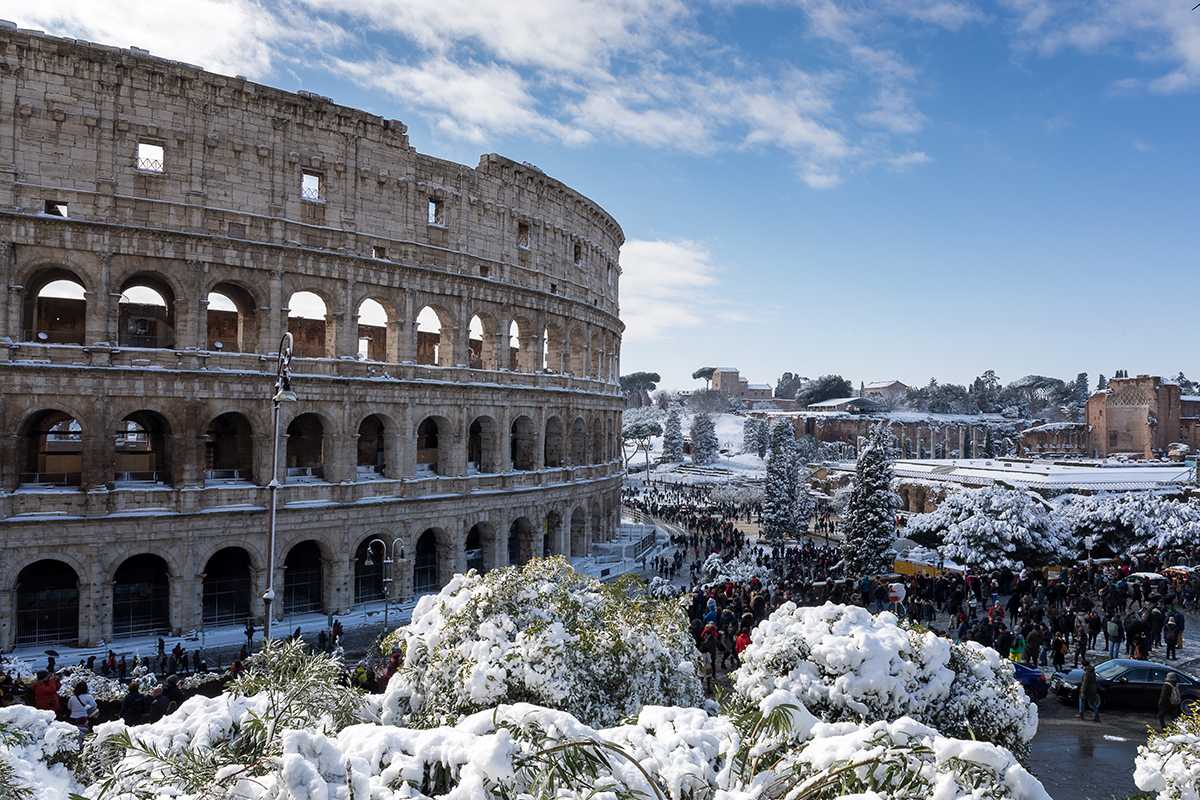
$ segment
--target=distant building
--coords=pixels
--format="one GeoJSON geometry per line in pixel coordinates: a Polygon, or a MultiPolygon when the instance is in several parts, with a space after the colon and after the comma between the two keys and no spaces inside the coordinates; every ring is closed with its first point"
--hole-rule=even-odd
{"type": "Polygon", "coordinates": [[[875,399],[889,407],[894,406],[904,399],[910,389],[907,385],[897,380],[871,382],[862,388],[862,396],[875,399]]]}
{"type": "Polygon", "coordinates": [[[712,380],[712,389],[717,392],[728,397],[734,397],[752,401],[773,400],[773,388],[768,384],[750,384],[746,378],[741,377],[738,368],[719,367],[714,373],[712,380]]]}

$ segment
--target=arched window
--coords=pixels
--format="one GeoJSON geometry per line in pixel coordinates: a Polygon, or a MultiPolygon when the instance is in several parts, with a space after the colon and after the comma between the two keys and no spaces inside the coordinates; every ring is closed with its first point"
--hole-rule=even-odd
{"type": "Polygon", "coordinates": [[[324,439],[323,426],[319,417],[312,413],[305,413],[296,417],[287,427],[286,460],[288,482],[321,481],[324,477],[323,471],[324,439]]]}
{"type": "Polygon", "coordinates": [[[563,427],[561,419],[555,415],[546,420],[544,447],[544,466],[549,467],[563,467],[563,427]]]}
{"type": "Polygon", "coordinates": [[[513,468],[517,470],[531,470],[535,468],[535,457],[536,435],[534,423],[528,416],[521,415],[513,421],[510,434],[510,445],[513,468]]]}
{"type": "Polygon", "coordinates": [[[119,484],[171,484],[171,476],[169,467],[167,442],[169,435],[169,429],[165,419],[153,411],[139,411],[125,417],[118,425],[114,438],[114,481],[119,484]]]}
{"type": "Polygon", "coordinates": [[[162,281],[152,276],[146,276],[127,280],[119,297],[118,342],[121,346],[144,348],[173,348],[175,344],[175,320],[174,297],[169,287],[162,281]]]}
{"type": "Polygon", "coordinates": [[[81,484],[83,432],[79,422],[68,414],[52,410],[37,413],[27,421],[22,430],[21,439],[24,457],[20,480],[21,485],[27,487],[75,487],[81,484]]]}
{"type": "Polygon", "coordinates": [[[422,421],[417,429],[416,456],[417,474],[432,475],[440,474],[441,456],[439,442],[440,431],[438,421],[432,416],[422,421]]]}
{"type": "Polygon", "coordinates": [[[469,473],[493,473],[498,471],[498,466],[496,462],[496,423],[491,417],[481,416],[473,421],[469,427],[468,432],[467,467],[469,473]]]}
{"type": "Polygon", "coordinates": [[[520,338],[521,334],[520,327],[517,320],[510,321],[508,343],[508,357],[505,362],[505,366],[509,369],[515,371],[519,369],[521,358],[521,343],[520,338]]]}
{"type": "Polygon", "coordinates": [[[465,552],[466,568],[469,570],[473,569],[482,574],[491,566],[491,558],[494,551],[495,533],[493,528],[487,523],[476,523],[468,533],[465,545],[465,552]]]}
{"type": "Polygon", "coordinates": [[[383,476],[386,468],[385,441],[385,425],[383,419],[377,415],[371,415],[364,419],[360,424],[358,432],[357,449],[357,472],[359,479],[375,479],[383,476]]]}
{"type": "Polygon", "coordinates": [[[204,438],[205,448],[205,483],[253,482],[253,441],[251,427],[245,416],[236,412],[227,412],[216,417],[209,424],[204,438]]]}
{"type": "Polygon", "coordinates": [[[418,364],[448,366],[448,353],[444,352],[447,348],[443,347],[442,336],[443,324],[439,315],[432,307],[426,306],[419,311],[417,318],[417,336],[416,359],[418,364]]]}
{"type": "Polygon", "coordinates": [[[22,338],[26,341],[54,344],[84,344],[87,306],[85,289],[81,282],[68,270],[52,269],[43,272],[33,278],[27,286],[23,313],[22,338]]]}
{"type": "Polygon", "coordinates": [[[438,570],[438,551],[437,532],[433,529],[428,529],[419,536],[416,543],[414,558],[414,592],[418,595],[436,592],[440,586],[438,570]]]}
{"type": "Polygon", "coordinates": [[[171,631],[170,614],[169,567],[162,557],[151,554],[141,554],[125,560],[117,570],[113,580],[112,612],[114,637],[119,637],[163,633],[171,631]]]}
{"type": "Polygon", "coordinates": [[[389,554],[385,551],[388,545],[386,537],[372,535],[361,542],[356,550],[354,566],[354,600],[356,604],[380,600],[384,599],[386,590],[385,577],[385,562],[389,554]]]}
{"type": "Polygon", "coordinates": [[[319,545],[314,540],[307,540],[294,546],[288,551],[285,561],[283,606],[285,615],[323,611],[323,570],[322,557],[319,545]]]}
{"type": "Polygon", "coordinates": [[[486,338],[486,331],[482,318],[477,314],[471,317],[468,329],[468,366],[473,369],[494,368],[485,364],[485,353],[494,348],[494,343],[489,347],[486,338]]]}
{"type": "Polygon", "coordinates": [[[535,555],[533,539],[534,529],[528,518],[522,517],[514,521],[510,527],[508,541],[509,564],[514,565],[522,565],[528,562],[535,555]]]}
{"type": "Polygon", "coordinates": [[[213,626],[240,623],[249,618],[251,610],[251,562],[248,553],[240,547],[228,547],[220,550],[208,559],[203,575],[202,596],[202,620],[204,625],[213,626]]]}
{"type": "Polygon", "coordinates": [[[386,361],[388,356],[387,328],[388,320],[386,311],[380,303],[368,297],[358,306],[357,353],[360,359],[375,361],[386,361]]]}
{"type": "Polygon", "coordinates": [[[293,335],[293,354],[298,357],[324,357],[330,354],[330,340],[327,329],[327,308],[323,299],[318,295],[309,291],[299,291],[292,294],[288,302],[288,331],[293,335]]]}
{"type": "Polygon", "coordinates": [[[558,555],[564,555],[560,551],[559,545],[561,526],[562,528],[562,516],[557,512],[552,510],[547,513],[545,520],[543,542],[543,553],[545,556],[558,555]]]}
{"type": "Polygon", "coordinates": [[[215,286],[208,296],[206,315],[207,335],[207,347],[210,351],[239,352],[254,351],[258,340],[258,319],[254,301],[247,291],[233,284],[221,283],[215,286]]]}
{"type": "Polygon", "coordinates": [[[79,637],[79,578],[72,568],[63,562],[54,560],[40,560],[23,568],[18,575],[15,589],[16,611],[16,645],[75,643],[79,637]]]}

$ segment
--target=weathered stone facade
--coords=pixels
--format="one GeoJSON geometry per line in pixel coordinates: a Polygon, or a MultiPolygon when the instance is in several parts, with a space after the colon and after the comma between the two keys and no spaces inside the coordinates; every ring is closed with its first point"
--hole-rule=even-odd
{"type": "Polygon", "coordinates": [[[1184,443],[1194,449],[1200,446],[1200,427],[1196,424],[1200,414],[1200,398],[1181,395],[1180,386],[1156,376],[1139,375],[1131,378],[1115,378],[1110,380],[1106,388],[1093,394],[1088,400],[1086,412],[1089,434],[1088,455],[1103,457],[1116,454],[1128,454],[1148,458],[1166,455],[1172,443],[1184,443]]]}
{"type": "Polygon", "coordinates": [[[542,553],[582,554],[616,530],[621,480],[618,285],[622,229],[601,207],[532,166],[485,154],[475,169],[416,153],[403,126],[307,93],[293,94],[125,50],[6,29],[0,31],[0,413],[0,597],[0,649],[42,641],[93,642],[150,630],[180,631],[262,617],[267,575],[267,487],[273,471],[271,406],[277,346],[285,330],[297,337],[292,386],[299,400],[282,406],[276,612],[341,612],[360,602],[437,588],[457,569],[494,567],[542,553]],[[367,544],[377,538],[397,556],[385,581],[381,547],[367,544]],[[321,313],[300,315],[300,293],[313,293],[321,313]]]}

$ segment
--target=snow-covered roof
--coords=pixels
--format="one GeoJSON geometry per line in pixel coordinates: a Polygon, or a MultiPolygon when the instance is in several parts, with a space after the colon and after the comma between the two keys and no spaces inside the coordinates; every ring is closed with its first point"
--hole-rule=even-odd
{"type": "MultiPolygon", "coordinates": [[[[967,486],[985,486],[999,483],[1025,489],[1061,491],[1130,491],[1180,488],[1189,483],[1194,475],[1193,469],[1184,464],[1151,462],[1135,463],[1111,461],[1085,461],[1062,463],[1043,460],[1019,459],[911,459],[894,461],[895,478],[959,484],[967,486]]],[[[852,461],[833,466],[838,470],[854,470],[852,461]]]]}
{"type": "Polygon", "coordinates": [[[725,367],[719,367],[715,369],[716,372],[727,373],[735,373],[739,371],[737,368],[725,367]]]}
{"type": "Polygon", "coordinates": [[[874,401],[869,398],[853,397],[845,397],[843,398],[836,398],[809,404],[807,408],[813,409],[834,408],[853,403],[860,403],[872,405],[877,405],[874,401]]]}
{"type": "Polygon", "coordinates": [[[877,381],[865,384],[865,389],[880,389],[889,388],[896,385],[907,386],[900,381],[896,380],[892,380],[888,381],[877,381]]]}
{"type": "Polygon", "coordinates": [[[751,389],[764,390],[771,390],[772,388],[770,384],[758,383],[748,384],[747,388],[751,389]]]}
{"type": "Polygon", "coordinates": [[[1200,395],[1181,395],[1180,400],[1183,402],[1191,402],[1200,403],[1200,395]]]}

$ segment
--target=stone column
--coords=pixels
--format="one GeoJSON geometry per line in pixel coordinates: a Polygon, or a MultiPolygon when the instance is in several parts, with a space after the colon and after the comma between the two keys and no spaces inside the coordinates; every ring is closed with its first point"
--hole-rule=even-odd
{"type": "Polygon", "coordinates": [[[266,341],[260,344],[260,353],[278,353],[278,345],[283,333],[287,330],[288,299],[283,296],[283,272],[272,272],[270,282],[269,307],[260,310],[266,321],[266,325],[259,328],[266,334],[266,341]]]}

